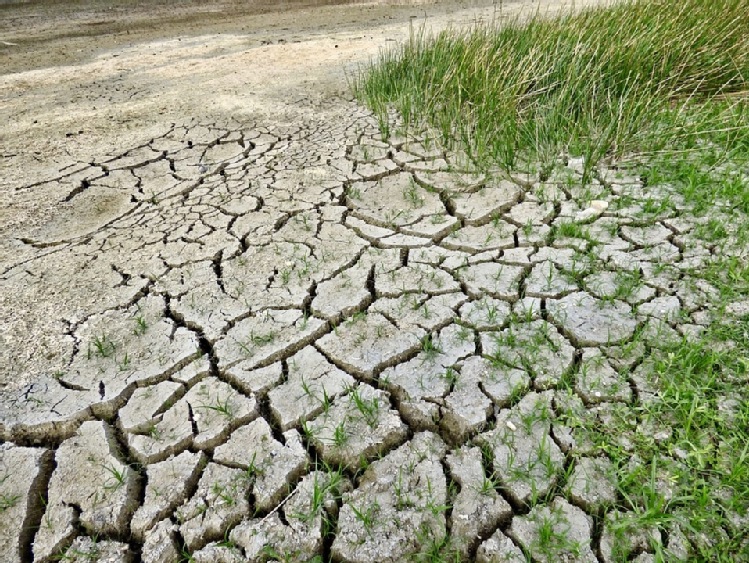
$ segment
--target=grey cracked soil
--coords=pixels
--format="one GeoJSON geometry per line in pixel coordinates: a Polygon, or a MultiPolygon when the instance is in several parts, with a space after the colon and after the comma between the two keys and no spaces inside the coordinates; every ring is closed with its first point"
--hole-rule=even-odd
{"type": "MultiPolygon", "coordinates": [[[[413,15],[438,28],[496,16],[494,6],[361,4],[356,6],[301,8],[274,14],[241,14],[235,5],[217,3],[210,15],[189,4],[156,31],[151,22],[169,9],[158,4],[130,12],[128,29],[96,5],[81,22],[69,13],[25,4],[1,6],[0,54],[7,70],[0,78],[0,214],[0,516],[0,560],[10,561],[90,560],[168,562],[190,555],[196,561],[336,560],[382,562],[419,558],[450,544],[459,557],[481,560],[610,560],[613,513],[600,517],[616,500],[610,464],[563,415],[586,409],[602,417],[658,390],[635,370],[647,348],[626,344],[693,333],[705,322],[710,286],[677,282],[714,250],[688,234],[695,224],[669,188],[643,193],[641,180],[600,170],[593,185],[582,191],[579,162],[562,162],[550,177],[476,175],[460,169],[463,157],[411,138],[382,139],[374,116],[346,96],[345,74],[389,42],[405,38],[413,15]],[[643,213],[642,203],[654,197],[670,198],[675,210],[643,213]],[[579,225],[579,237],[554,236],[564,224],[579,225]],[[624,292],[623,280],[638,271],[639,287],[624,292]]],[[[629,538],[644,555],[666,537],[677,547],[678,529],[653,538],[629,538]]]]}

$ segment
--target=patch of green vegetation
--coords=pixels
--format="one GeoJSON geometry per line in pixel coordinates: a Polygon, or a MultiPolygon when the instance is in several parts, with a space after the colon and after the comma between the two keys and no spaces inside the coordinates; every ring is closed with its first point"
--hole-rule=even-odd
{"type": "Polygon", "coordinates": [[[113,465],[101,465],[111,477],[113,480],[105,485],[105,489],[113,491],[118,489],[124,485],[127,476],[128,468],[126,467],[120,469],[113,465]]]}
{"type": "Polygon", "coordinates": [[[105,333],[100,336],[97,334],[89,344],[87,351],[87,358],[91,359],[93,355],[102,358],[108,358],[114,355],[116,351],[116,347],[113,341],[105,333]]]}
{"type": "Polygon", "coordinates": [[[749,71],[749,6],[745,0],[635,0],[549,18],[540,14],[495,25],[479,25],[466,32],[446,31],[434,36],[415,31],[405,45],[384,55],[354,80],[354,91],[378,116],[386,134],[390,127],[386,111],[394,106],[406,126],[427,127],[441,134],[443,144],[463,149],[479,167],[498,163],[509,170],[521,163],[536,163],[544,170],[563,154],[586,157],[585,177],[589,180],[592,167],[603,158],[648,157],[648,171],[654,178],[666,163],[670,172],[677,169],[684,180],[690,179],[694,197],[708,198],[705,178],[717,173],[732,178],[720,192],[749,210],[749,192],[744,178],[721,165],[749,155],[749,105],[745,96],[749,71]]]}
{"type": "MultiPolygon", "coordinates": [[[[644,463],[632,472],[649,470],[657,476],[659,469],[668,476],[677,493],[667,499],[663,486],[655,486],[640,493],[644,497],[639,503],[647,516],[666,512],[668,518],[677,518],[683,530],[690,532],[689,536],[711,538],[697,544],[702,556],[712,560],[721,554],[738,554],[742,548],[744,557],[749,556],[749,544],[741,545],[747,526],[734,536],[721,534],[722,527],[733,528],[736,517],[745,517],[749,511],[749,393],[746,383],[749,372],[749,317],[726,324],[716,324],[698,340],[693,341],[686,339],[665,349],[658,355],[653,367],[660,386],[658,401],[643,407],[642,419],[655,421],[671,429],[671,435],[665,444],[643,444],[639,447],[644,463]],[[670,463],[674,457],[678,464],[670,463]]],[[[642,480],[638,484],[625,480],[624,494],[635,497],[635,487],[642,489],[642,480]]]]}
{"type": "MultiPolygon", "coordinates": [[[[678,529],[693,545],[695,561],[736,561],[749,559],[749,543],[743,541],[749,531],[745,518],[749,513],[749,390],[746,383],[749,376],[749,316],[727,322],[717,322],[700,336],[663,344],[653,351],[648,364],[648,394],[633,406],[621,405],[609,413],[605,427],[599,426],[585,409],[582,413],[560,412],[557,421],[572,428],[577,441],[607,454],[617,468],[616,480],[622,503],[618,508],[628,511],[611,529],[617,561],[630,557],[628,537],[650,528],[671,532],[678,529]]],[[[659,542],[651,546],[660,561],[675,560],[676,554],[659,542]]]]}
{"type": "Polygon", "coordinates": [[[373,428],[376,426],[379,420],[380,412],[382,406],[378,397],[364,398],[360,392],[360,387],[355,388],[351,389],[349,397],[350,397],[351,403],[360,414],[369,426],[373,428]]]}
{"type": "Polygon", "coordinates": [[[22,495],[16,494],[0,494],[0,513],[17,505],[22,495]]]}

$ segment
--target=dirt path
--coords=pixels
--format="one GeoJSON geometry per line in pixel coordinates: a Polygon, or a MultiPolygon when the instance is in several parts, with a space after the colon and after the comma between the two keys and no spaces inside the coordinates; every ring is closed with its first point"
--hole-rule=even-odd
{"type": "MultiPolygon", "coordinates": [[[[155,3],[152,12],[133,11],[131,40],[96,10],[84,24],[116,33],[80,32],[71,14],[33,26],[28,6],[19,7],[13,26],[1,28],[11,71],[0,77],[0,229],[0,517],[0,560],[11,561],[85,560],[167,562],[189,555],[200,562],[281,560],[400,561],[450,548],[465,560],[615,560],[618,513],[599,518],[616,499],[612,464],[586,440],[585,430],[658,390],[640,371],[653,342],[696,332],[705,321],[709,290],[682,277],[710,254],[710,247],[688,235],[694,224],[679,195],[600,168],[595,183],[582,187],[581,160],[562,161],[545,182],[530,175],[502,178],[460,172],[464,158],[414,139],[382,139],[373,116],[347,97],[346,75],[381,49],[407,37],[412,18],[438,29],[498,16],[494,5],[314,7],[277,14],[239,15],[229,3],[225,13],[179,13],[158,32],[147,23],[166,9],[155,3]],[[62,45],[78,46],[81,52],[59,54],[62,45]],[[655,197],[673,207],[648,205],[655,197]]],[[[642,556],[664,546],[625,536],[642,556]]],[[[674,530],[662,530],[670,549],[688,542],[674,530]]],[[[503,12],[534,7],[533,3],[506,3],[503,12]]]]}

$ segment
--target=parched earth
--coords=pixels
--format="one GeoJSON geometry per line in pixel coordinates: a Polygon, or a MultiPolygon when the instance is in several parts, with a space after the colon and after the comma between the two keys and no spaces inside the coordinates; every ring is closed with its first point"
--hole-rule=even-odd
{"type": "MultiPolygon", "coordinates": [[[[219,117],[198,114],[168,121],[149,114],[148,134],[135,143],[137,129],[118,139],[115,128],[101,134],[112,144],[88,145],[89,158],[41,155],[36,170],[25,156],[5,156],[4,199],[27,202],[16,211],[22,217],[50,201],[56,205],[45,217],[6,226],[15,246],[5,244],[0,276],[3,310],[0,411],[0,558],[4,561],[201,561],[321,560],[375,562],[427,559],[449,542],[461,557],[481,561],[614,561],[618,497],[611,463],[570,419],[600,425],[658,392],[647,370],[650,343],[697,333],[708,321],[713,287],[689,274],[716,250],[690,234],[699,224],[677,193],[614,170],[599,169],[592,184],[582,187],[582,160],[567,158],[551,173],[477,174],[468,169],[465,157],[400,132],[384,140],[375,117],[349,98],[327,95],[284,100],[281,111],[219,117]]],[[[686,558],[690,546],[677,528],[625,539],[644,562],[659,544],[686,558]]],[[[630,433],[650,432],[633,419],[630,433]]]]}

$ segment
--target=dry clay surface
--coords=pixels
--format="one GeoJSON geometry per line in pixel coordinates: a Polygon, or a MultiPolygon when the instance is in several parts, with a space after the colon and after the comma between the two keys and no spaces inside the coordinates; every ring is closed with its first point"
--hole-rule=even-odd
{"type": "MultiPolygon", "coordinates": [[[[719,250],[689,235],[699,224],[677,193],[610,169],[598,169],[591,184],[582,187],[582,161],[570,157],[549,174],[472,174],[464,158],[417,137],[382,137],[376,119],[354,102],[297,83],[280,69],[278,84],[296,84],[290,95],[257,95],[257,108],[228,116],[242,95],[220,111],[199,112],[198,96],[211,100],[205,85],[183,86],[184,106],[161,118],[150,107],[177,99],[105,102],[122,119],[128,110],[143,118],[140,126],[107,129],[91,111],[100,144],[63,144],[31,157],[16,139],[3,146],[3,198],[9,202],[0,276],[2,330],[0,412],[0,559],[4,561],[180,561],[327,560],[365,562],[401,561],[436,552],[449,541],[461,557],[481,561],[615,561],[618,498],[611,463],[570,419],[600,425],[659,391],[648,370],[648,344],[697,333],[708,321],[713,288],[691,274],[719,250]],[[544,541],[550,531],[565,540],[552,552],[544,541]]],[[[678,529],[647,531],[627,539],[628,550],[646,562],[659,544],[686,558],[690,547],[678,529]]],[[[54,126],[78,120],[47,108],[75,78],[65,69],[37,71],[48,84],[31,86],[54,126]]],[[[18,112],[2,136],[27,127],[33,109],[13,100],[1,110],[18,112]]],[[[79,67],[82,77],[114,68],[97,59],[79,67]]],[[[190,77],[189,66],[225,68],[216,54],[179,70],[190,77]]],[[[299,69],[286,45],[264,51],[299,69]]],[[[5,93],[30,76],[20,73],[1,78],[5,93]]],[[[643,430],[635,416],[621,444],[643,430]]],[[[111,77],[102,77],[103,88],[116,97],[111,77]]],[[[128,50],[122,62],[140,60],[128,50]]],[[[233,57],[258,56],[259,48],[233,57]]]]}

